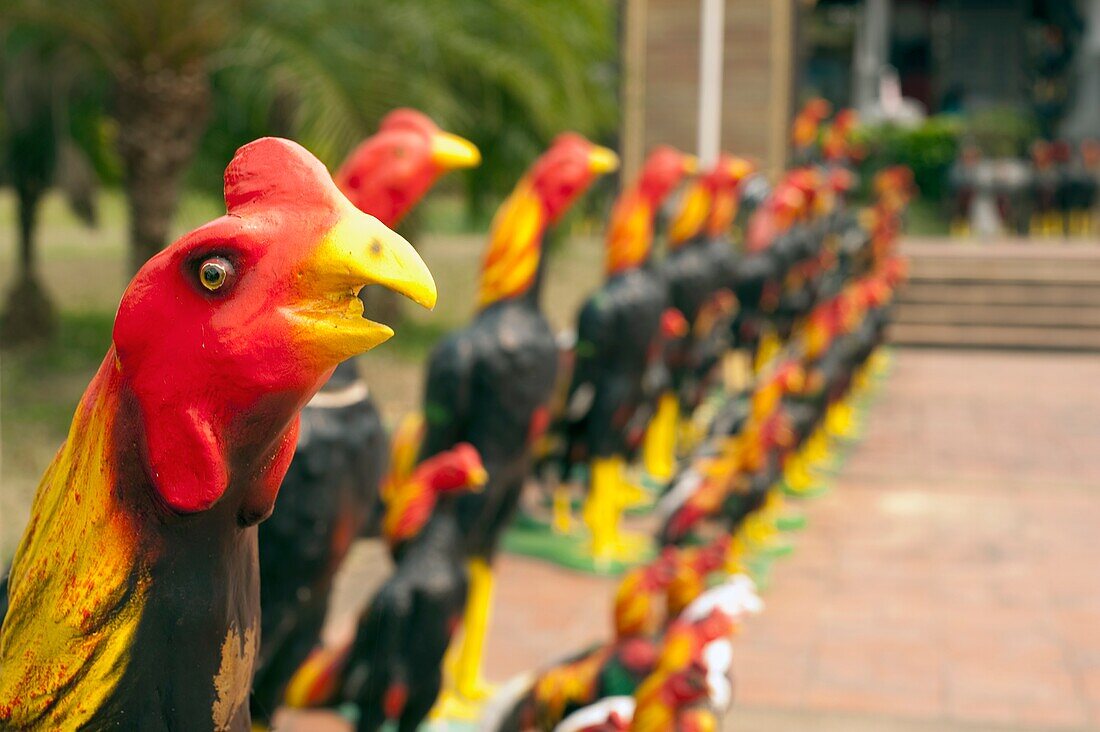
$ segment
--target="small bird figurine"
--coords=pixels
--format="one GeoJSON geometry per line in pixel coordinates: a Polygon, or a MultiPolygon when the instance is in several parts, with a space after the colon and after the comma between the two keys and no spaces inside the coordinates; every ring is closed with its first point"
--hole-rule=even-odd
{"type": "Polygon", "coordinates": [[[722,672],[720,685],[716,686],[718,666],[729,666],[729,659],[725,648],[714,645],[726,639],[736,627],[733,619],[717,608],[704,618],[692,621],[680,620],[673,624],[664,638],[657,665],[632,696],[608,697],[573,713],[555,728],[553,732],[579,732],[593,730],[604,732],[627,730],[642,732],[713,732],[718,729],[718,717],[730,701],[729,683],[722,672]]]}
{"type": "MultiPolygon", "coordinates": [[[[356,536],[376,523],[380,512],[379,485],[386,461],[388,439],[380,413],[352,359],[341,364],[325,385],[303,410],[297,449],[281,488],[280,511],[259,527],[262,623],[261,642],[250,701],[254,723],[268,723],[290,678],[318,640],[327,612],[334,576],[356,536]]],[[[412,109],[398,109],[386,115],[377,133],[363,141],[349,156],[334,178],[336,184],[362,212],[375,216],[388,227],[395,227],[444,172],[476,166],[481,159],[475,146],[461,138],[442,131],[426,116],[412,109]]],[[[359,294],[366,305],[370,297],[369,287],[359,294]]]]}
{"type": "Polygon", "coordinates": [[[814,163],[819,151],[818,144],[821,125],[832,113],[832,105],[823,98],[816,97],[809,99],[796,116],[792,124],[791,133],[791,140],[793,152],[793,160],[795,165],[804,165],[814,163]]]}
{"type": "Polygon", "coordinates": [[[583,516],[591,534],[591,553],[597,563],[637,556],[640,546],[627,543],[618,531],[620,513],[630,502],[630,489],[626,482],[625,465],[640,443],[648,422],[641,413],[646,406],[645,380],[660,347],[662,317],[667,307],[667,293],[659,276],[649,265],[656,215],[664,200],[685,176],[695,172],[696,159],[668,147],[658,147],[650,154],[637,181],[621,193],[614,207],[606,238],[606,283],[587,299],[579,312],[574,367],[561,428],[565,435],[560,477],[565,478],[574,465],[589,463],[589,488],[583,516]]]}
{"type": "Polygon", "coordinates": [[[670,305],[680,312],[686,320],[689,328],[688,336],[674,343],[668,350],[668,368],[671,375],[671,389],[659,399],[656,413],[649,427],[652,435],[646,439],[643,458],[649,474],[661,483],[671,479],[675,466],[681,420],[690,420],[690,410],[697,404],[699,373],[702,368],[702,345],[713,329],[706,326],[721,319],[707,316],[700,322],[700,314],[711,316],[719,314],[707,307],[718,291],[727,285],[733,251],[725,237],[736,213],[736,186],[751,169],[745,161],[722,155],[712,170],[696,179],[685,193],[668,231],[668,252],[661,265],[661,273],[668,289],[670,305]]]}
{"type": "Polygon", "coordinates": [[[584,650],[520,680],[514,688],[506,687],[494,701],[483,723],[483,728],[495,732],[524,732],[529,729],[549,732],[557,727],[566,716],[605,697],[632,693],[653,668],[657,659],[659,633],[665,618],[661,601],[674,574],[676,559],[674,551],[669,549],[650,563],[631,570],[621,579],[616,592],[613,613],[615,633],[612,640],[584,650]]]}
{"type": "Polygon", "coordinates": [[[41,482],[11,571],[8,613],[0,630],[0,727],[7,729],[250,729],[248,692],[259,641],[259,598],[256,524],[270,514],[296,443],[299,412],[339,363],[385,341],[394,333],[389,327],[363,318],[357,291],[366,284],[384,285],[430,308],[437,296],[430,273],[408,242],[353,206],[333,183],[325,167],[297,143],[267,137],[240,148],[225,172],[226,215],[182,237],[143,265],[122,296],[107,356],[80,402],[68,437],[41,482]]]}
{"type": "Polygon", "coordinates": [[[410,478],[392,492],[387,508],[383,529],[394,556],[396,570],[375,595],[360,620],[353,641],[344,648],[317,648],[293,677],[288,688],[287,703],[291,706],[311,706],[333,702],[355,702],[359,709],[358,731],[376,732],[387,719],[395,721],[400,732],[416,731],[436,701],[442,684],[441,662],[459,622],[466,598],[467,576],[462,550],[463,538],[454,512],[457,497],[481,490],[488,477],[475,448],[464,442],[419,464],[410,478]]]}
{"type": "Polygon", "coordinates": [[[578,134],[561,134],[519,182],[495,216],[483,262],[478,292],[478,311],[471,325],[450,334],[435,348],[429,360],[423,410],[427,429],[420,453],[422,460],[465,441],[476,447],[490,476],[484,492],[459,496],[457,510],[470,562],[470,588],[462,640],[457,659],[453,701],[479,701],[487,695],[480,671],[491,599],[492,577],[490,566],[500,535],[515,512],[530,465],[531,448],[547,429],[558,355],[555,338],[538,305],[543,237],[598,176],[615,171],[619,158],[610,150],[593,144],[578,134]]]}

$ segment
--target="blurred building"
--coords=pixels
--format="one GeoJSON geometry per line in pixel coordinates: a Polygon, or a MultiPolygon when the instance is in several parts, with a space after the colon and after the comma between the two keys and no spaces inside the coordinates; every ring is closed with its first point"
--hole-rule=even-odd
{"type": "Polygon", "coordinates": [[[903,96],[921,103],[927,112],[970,112],[1002,107],[1034,114],[1045,136],[1097,134],[1100,129],[1100,6],[1099,0],[819,0],[804,19],[801,94],[819,94],[841,105],[853,105],[865,111],[874,104],[883,68],[892,67],[898,73],[903,96]]]}

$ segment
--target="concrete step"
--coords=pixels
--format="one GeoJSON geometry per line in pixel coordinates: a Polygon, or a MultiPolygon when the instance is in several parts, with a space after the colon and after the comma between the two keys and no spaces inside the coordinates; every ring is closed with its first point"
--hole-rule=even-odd
{"type": "Polygon", "coordinates": [[[1068,305],[981,303],[923,303],[901,302],[895,310],[895,320],[900,323],[927,324],[962,324],[1005,326],[1043,326],[1051,328],[1100,328],[1100,307],[1086,307],[1068,305]]]}
{"type": "Polygon", "coordinates": [[[892,342],[903,345],[1022,349],[1063,350],[1100,350],[1100,329],[1070,328],[1057,328],[1033,326],[1001,326],[978,324],[941,324],[895,322],[890,327],[890,338],[892,342]]]}
{"type": "Polygon", "coordinates": [[[1100,349],[1100,242],[1017,240],[1008,239],[994,242],[935,240],[910,240],[903,243],[902,250],[910,259],[910,280],[899,294],[893,336],[897,342],[918,345],[1090,350],[1100,349]]]}
{"type": "Polygon", "coordinates": [[[1034,283],[980,281],[960,282],[947,282],[940,280],[910,280],[898,295],[899,302],[910,303],[937,303],[967,305],[999,304],[1008,305],[1028,304],[1057,306],[1100,307],[1100,287],[1089,283],[1034,283]]]}
{"type": "Polygon", "coordinates": [[[1049,259],[1009,259],[1005,260],[989,259],[961,259],[957,260],[939,258],[935,259],[911,259],[910,274],[914,281],[1021,283],[1051,283],[1094,284],[1100,286],[1100,260],[1082,259],[1053,260],[1049,259]]]}

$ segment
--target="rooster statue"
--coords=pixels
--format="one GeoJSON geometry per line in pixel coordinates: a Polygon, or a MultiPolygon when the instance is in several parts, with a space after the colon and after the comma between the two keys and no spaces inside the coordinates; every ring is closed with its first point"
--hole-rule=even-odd
{"type": "Polygon", "coordinates": [[[662,263],[662,274],[669,292],[669,302],[687,321],[689,334],[668,349],[668,366],[671,376],[670,390],[661,396],[645,441],[643,457],[647,471],[657,482],[665,483],[673,476],[681,416],[687,418],[699,399],[701,374],[705,369],[705,347],[709,338],[718,330],[713,325],[722,319],[721,310],[732,303],[727,286],[732,270],[733,250],[725,237],[736,213],[736,187],[752,169],[745,161],[722,155],[712,170],[696,179],[684,195],[679,209],[670,226],[668,237],[669,252],[662,263]],[[715,300],[716,293],[725,288],[727,297],[715,300]]]}
{"type": "Polygon", "coordinates": [[[538,672],[521,676],[506,685],[490,704],[482,720],[482,729],[488,732],[552,732],[578,710],[596,704],[602,699],[632,695],[656,669],[671,620],[701,620],[716,608],[739,625],[746,615],[759,612],[762,606],[753,581],[744,575],[723,577],[717,585],[708,588],[708,581],[724,567],[728,541],[721,540],[697,549],[666,549],[656,560],[628,572],[618,586],[614,607],[615,636],[610,642],[594,646],[538,672]],[[662,594],[666,595],[665,613],[659,598],[662,594]]]}
{"type": "Polygon", "coordinates": [[[817,97],[809,99],[796,116],[793,122],[791,130],[791,140],[794,165],[806,165],[815,162],[819,152],[818,144],[822,124],[832,113],[832,105],[825,99],[817,97]]]}
{"type": "Polygon", "coordinates": [[[289,683],[286,701],[292,708],[338,702],[353,702],[359,709],[358,731],[377,731],[387,719],[395,721],[400,732],[411,732],[417,729],[435,703],[441,687],[441,662],[462,614],[467,591],[467,576],[462,551],[463,538],[455,515],[455,497],[481,489],[488,477],[475,449],[464,442],[419,464],[411,476],[390,492],[383,527],[397,568],[376,594],[361,617],[355,637],[342,647],[320,647],[311,654],[289,683]]]}
{"type": "Polygon", "coordinates": [[[730,703],[730,685],[726,675],[731,660],[724,645],[737,628],[735,620],[718,608],[698,620],[678,619],[665,635],[655,668],[631,696],[608,697],[573,713],[554,728],[554,732],[616,732],[629,730],[639,732],[712,732],[718,729],[719,719],[730,703]]]}
{"type": "Polygon", "coordinates": [[[484,492],[457,497],[457,514],[467,542],[466,551],[470,561],[470,589],[451,702],[477,702],[486,695],[480,672],[492,590],[491,562],[501,534],[515,512],[529,468],[531,447],[549,425],[548,408],[555,382],[557,348],[553,334],[539,307],[543,236],[598,176],[617,170],[618,158],[611,150],[594,145],[578,134],[561,134],[520,181],[494,218],[482,266],[477,314],[470,325],[451,334],[435,348],[429,360],[424,407],[426,432],[419,456],[424,460],[461,442],[470,442],[482,456],[489,478],[484,492]]]}
{"type": "Polygon", "coordinates": [[[664,623],[661,600],[676,572],[676,556],[670,549],[650,563],[629,571],[618,584],[613,607],[614,637],[610,642],[594,646],[535,673],[522,676],[502,688],[486,713],[483,727],[494,732],[550,731],[571,713],[604,697],[630,694],[653,669],[659,649],[655,640],[664,623]]]}
{"type": "Polygon", "coordinates": [[[357,291],[366,284],[383,285],[431,308],[437,296],[431,276],[411,245],[345,199],[322,164],[296,143],[268,137],[241,147],[225,172],[226,215],[189,233],[144,264],[121,298],[109,351],[78,406],[69,436],[40,483],[10,575],[9,610],[0,633],[0,727],[7,729],[250,729],[248,692],[259,641],[259,578],[256,524],[269,516],[296,444],[299,412],[340,362],[384,342],[394,331],[364,318],[357,291]]]}
{"type": "Polygon", "coordinates": [[[637,549],[624,542],[619,532],[619,515],[630,500],[624,466],[642,440],[648,419],[646,379],[666,381],[652,371],[665,365],[659,362],[662,318],[668,302],[665,288],[657,273],[649,266],[655,219],[663,201],[685,176],[695,171],[695,159],[666,146],[653,150],[634,185],[623,190],[614,206],[606,238],[606,283],[586,300],[579,313],[573,372],[561,428],[564,433],[561,461],[561,480],[567,477],[574,465],[589,464],[589,489],[583,515],[591,534],[591,553],[597,564],[637,556],[637,549]]]}
{"type": "MultiPolygon", "coordinates": [[[[341,364],[326,384],[303,410],[297,448],[281,489],[280,511],[259,526],[262,622],[261,643],[250,702],[254,722],[268,723],[291,675],[317,642],[328,608],[334,575],[359,532],[375,523],[379,506],[378,495],[388,442],[380,414],[352,359],[341,364]]],[[[412,109],[395,110],[384,118],[377,133],[358,145],[338,171],[334,181],[357,207],[393,228],[439,178],[446,171],[476,166],[481,156],[471,143],[440,130],[428,117],[412,109]]]]}

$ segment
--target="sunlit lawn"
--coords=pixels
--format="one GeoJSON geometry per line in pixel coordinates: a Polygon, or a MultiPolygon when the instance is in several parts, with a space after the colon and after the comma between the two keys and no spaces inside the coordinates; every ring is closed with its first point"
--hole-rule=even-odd
{"type": "MultiPolygon", "coordinates": [[[[126,268],[126,223],[124,203],[116,193],[103,194],[98,229],[84,229],[57,197],[50,197],[44,205],[40,235],[41,269],[45,283],[62,313],[59,339],[47,347],[0,355],[0,560],[10,555],[26,518],[31,496],[39,478],[65,436],[75,405],[107,349],[115,307],[128,279],[126,268]]],[[[410,305],[408,321],[391,341],[362,359],[361,366],[390,420],[417,406],[421,385],[421,369],[426,353],[440,334],[467,320],[472,310],[480,251],[484,238],[482,234],[435,234],[425,232],[417,243],[436,278],[440,294],[438,306],[432,314],[410,305]]],[[[582,298],[601,279],[601,250],[598,240],[584,236],[572,239],[554,253],[543,302],[556,327],[567,326],[582,298]]],[[[13,270],[15,253],[14,200],[7,192],[0,194],[0,288],[6,294],[13,270]]],[[[184,200],[175,229],[179,234],[221,213],[221,201],[192,196],[184,200]]],[[[460,217],[461,201],[436,196],[426,204],[424,226],[456,230],[455,220],[460,217]]]]}

